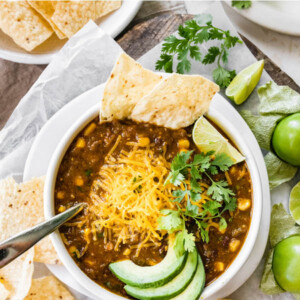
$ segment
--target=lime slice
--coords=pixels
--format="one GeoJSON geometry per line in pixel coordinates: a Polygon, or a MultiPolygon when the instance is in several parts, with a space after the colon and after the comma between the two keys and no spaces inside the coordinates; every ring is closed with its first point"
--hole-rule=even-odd
{"type": "Polygon", "coordinates": [[[216,154],[221,153],[225,153],[232,158],[235,164],[236,163],[243,161],[245,158],[241,155],[239,151],[230,144],[227,139],[223,137],[216,128],[212,125],[210,123],[206,118],[202,116],[196,122],[193,129],[193,140],[196,145],[200,151],[205,153],[213,150],[216,154]]]}
{"type": "Polygon", "coordinates": [[[292,217],[295,219],[296,223],[300,225],[300,182],[298,182],[293,188],[290,194],[289,205],[289,207],[292,217]]]}
{"type": "Polygon", "coordinates": [[[260,60],[244,69],[236,75],[227,88],[225,92],[226,96],[237,104],[242,104],[248,97],[254,89],[258,83],[260,79],[264,66],[264,60],[260,60]]]}

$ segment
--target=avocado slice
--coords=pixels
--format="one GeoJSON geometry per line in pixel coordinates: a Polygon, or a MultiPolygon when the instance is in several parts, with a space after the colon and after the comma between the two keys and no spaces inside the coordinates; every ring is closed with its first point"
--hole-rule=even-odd
{"type": "Polygon", "coordinates": [[[186,263],[183,269],[175,278],[164,285],[160,287],[154,288],[149,288],[145,289],[134,287],[127,285],[125,287],[125,291],[130,295],[138,299],[149,300],[165,299],[169,299],[177,295],[183,291],[191,281],[196,271],[198,262],[197,259],[197,250],[195,249],[194,251],[189,253],[187,259],[186,263]]]}
{"type": "Polygon", "coordinates": [[[174,300],[198,300],[204,288],[205,282],[205,271],[202,260],[199,254],[198,255],[198,263],[196,272],[191,282],[185,290],[180,294],[173,298],[171,299],[174,300]]]}
{"type": "Polygon", "coordinates": [[[176,275],[180,273],[184,266],[186,262],[187,257],[187,253],[183,251],[183,255],[177,258],[174,248],[176,238],[170,236],[168,251],[164,259],[159,263],[153,266],[147,266],[143,267],[137,265],[130,260],[126,260],[113,263],[109,264],[109,268],[113,274],[123,282],[131,286],[142,288],[159,287],[165,284],[173,279],[176,275]]]}

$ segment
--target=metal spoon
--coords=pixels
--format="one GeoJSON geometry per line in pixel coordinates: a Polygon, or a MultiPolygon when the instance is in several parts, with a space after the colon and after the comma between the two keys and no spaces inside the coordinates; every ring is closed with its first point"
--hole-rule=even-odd
{"type": "Polygon", "coordinates": [[[48,220],[45,221],[12,237],[0,243],[0,268],[5,266],[12,261],[29,249],[42,239],[54,231],[67,221],[72,218],[82,210],[85,205],[81,203],[70,208],[64,212],[57,215],[48,220]]]}

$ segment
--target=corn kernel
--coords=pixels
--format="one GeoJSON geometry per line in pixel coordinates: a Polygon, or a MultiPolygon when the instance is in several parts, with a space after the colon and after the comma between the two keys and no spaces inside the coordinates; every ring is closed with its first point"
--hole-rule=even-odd
{"type": "Polygon", "coordinates": [[[223,272],[224,270],[224,263],[222,262],[216,262],[215,265],[215,270],[219,272],[223,272]]]}
{"type": "Polygon", "coordinates": [[[219,229],[219,231],[222,235],[223,234],[225,233],[227,228],[223,228],[225,229],[220,230],[222,229],[219,229]]]}
{"type": "Polygon", "coordinates": [[[185,139],[180,139],[178,142],[178,147],[181,149],[188,149],[190,147],[190,143],[189,140],[185,139]]]}
{"type": "Polygon", "coordinates": [[[83,186],[84,182],[82,178],[79,176],[75,179],[75,182],[76,186],[83,186]]]}
{"type": "Polygon", "coordinates": [[[181,148],[179,152],[188,152],[188,150],[183,148],[182,149],[181,148]]]}
{"type": "Polygon", "coordinates": [[[63,199],[65,195],[66,194],[62,191],[58,191],[57,194],[57,198],[59,199],[63,199]]]}
{"type": "Polygon", "coordinates": [[[58,212],[62,213],[63,212],[66,210],[66,207],[61,205],[58,210],[58,212]]]}
{"type": "Polygon", "coordinates": [[[248,210],[251,206],[251,201],[248,199],[242,198],[238,198],[238,209],[242,211],[244,211],[248,210]]]}
{"type": "Polygon", "coordinates": [[[77,251],[77,248],[75,246],[71,246],[69,249],[69,253],[73,253],[77,251]]]}
{"type": "Polygon", "coordinates": [[[124,250],[123,255],[127,255],[126,256],[130,255],[131,251],[132,250],[128,248],[124,250]]]}
{"type": "Polygon", "coordinates": [[[144,147],[148,146],[150,143],[150,139],[147,137],[140,137],[139,140],[139,146],[144,147]]]}
{"type": "Polygon", "coordinates": [[[240,246],[241,243],[240,240],[234,239],[232,239],[229,244],[229,250],[232,252],[236,252],[240,246]]]}
{"type": "Polygon", "coordinates": [[[76,147],[79,148],[83,148],[87,145],[86,144],[85,140],[81,137],[79,138],[78,139],[76,143],[76,147]]]}
{"type": "Polygon", "coordinates": [[[84,134],[86,136],[87,136],[93,132],[96,128],[96,124],[94,123],[92,123],[85,129],[84,134]]]}

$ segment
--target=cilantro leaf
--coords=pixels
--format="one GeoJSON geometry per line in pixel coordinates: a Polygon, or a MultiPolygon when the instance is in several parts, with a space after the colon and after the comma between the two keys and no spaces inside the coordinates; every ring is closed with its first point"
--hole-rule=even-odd
{"type": "Polygon", "coordinates": [[[162,54],[160,58],[161,59],[156,62],[156,67],[155,65],[156,70],[160,70],[164,69],[164,71],[168,73],[172,73],[173,71],[173,56],[171,55],[166,54],[162,54]]]}
{"type": "Polygon", "coordinates": [[[205,56],[202,62],[204,64],[212,64],[220,53],[220,49],[218,47],[214,46],[208,49],[208,53],[205,56]]]}
{"type": "Polygon", "coordinates": [[[179,211],[171,210],[163,210],[160,212],[164,215],[158,218],[158,230],[166,230],[170,233],[179,230],[183,228],[183,222],[184,222],[180,215],[180,213],[179,211]]]}
{"type": "Polygon", "coordinates": [[[232,197],[230,197],[229,201],[225,204],[224,211],[226,211],[227,210],[232,212],[235,211],[235,210],[237,206],[237,202],[236,198],[232,197]]]}
{"type": "Polygon", "coordinates": [[[196,15],[195,19],[196,23],[200,26],[209,25],[212,23],[212,16],[209,14],[198,14],[200,15],[196,15]]]}
{"type": "Polygon", "coordinates": [[[180,203],[182,201],[185,196],[187,192],[188,191],[183,190],[185,191],[181,190],[176,190],[172,192],[172,194],[175,198],[176,197],[173,201],[175,202],[179,202],[180,203]]]}
{"type": "Polygon", "coordinates": [[[224,230],[227,228],[227,223],[225,219],[226,218],[221,217],[219,223],[219,230],[223,231],[224,230]]]}
{"type": "Polygon", "coordinates": [[[212,167],[217,167],[223,172],[228,170],[230,166],[232,166],[234,163],[232,159],[225,153],[218,153],[220,154],[216,154],[215,158],[211,163],[209,170],[212,174],[217,174],[215,169],[212,167]]]}
{"type": "Polygon", "coordinates": [[[251,7],[252,5],[252,1],[243,0],[241,1],[232,1],[232,6],[237,8],[240,9],[247,9],[251,7]]]}
{"type": "Polygon", "coordinates": [[[177,257],[183,255],[184,251],[192,252],[195,248],[195,236],[191,233],[187,233],[189,232],[185,229],[176,234],[176,242],[174,248],[177,257]]]}
{"type": "Polygon", "coordinates": [[[233,69],[233,71],[230,71],[226,69],[221,66],[218,66],[213,72],[213,78],[215,82],[219,85],[224,88],[228,86],[233,78],[235,77],[236,73],[233,69]]]}
{"type": "Polygon", "coordinates": [[[228,183],[225,181],[222,180],[217,182],[215,181],[213,181],[211,186],[209,187],[207,191],[207,195],[211,196],[214,200],[221,202],[221,201],[230,202],[230,196],[234,196],[235,195],[233,191],[232,190],[228,188],[228,183]]]}
{"type": "Polygon", "coordinates": [[[191,151],[183,152],[185,151],[178,153],[173,160],[171,164],[171,170],[174,171],[181,170],[185,168],[187,164],[187,162],[190,158],[193,151],[191,151]]]}
{"type": "Polygon", "coordinates": [[[207,230],[206,229],[208,225],[208,224],[204,222],[200,222],[197,220],[195,220],[199,230],[200,230],[201,239],[206,243],[210,242],[209,241],[209,234],[207,230]]]}

